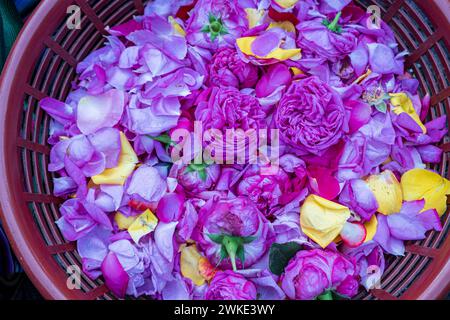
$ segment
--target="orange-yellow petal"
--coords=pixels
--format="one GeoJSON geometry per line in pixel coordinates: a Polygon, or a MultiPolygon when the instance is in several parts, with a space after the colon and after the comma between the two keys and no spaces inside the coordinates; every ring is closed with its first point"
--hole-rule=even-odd
{"type": "Polygon", "coordinates": [[[277,48],[271,51],[268,55],[264,56],[259,56],[253,53],[251,48],[253,43],[257,37],[251,36],[253,37],[247,37],[237,38],[236,42],[239,48],[245,55],[252,56],[259,59],[275,59],[281,61],[289,60],[293,58],[298,59],[301,55],[301,49],[287,49],[277,48]]]}
{"type": "Polygon", "coordinates": [[[288,9],[292,7],[300,1],[298,0],[274,0],[274,2],[284,9],[288,9]]]}
{"type": "Polygon", "coordinates": [[[350,216],[350,210],[344,206],[315,195],[309,195],[300,209],[300,224],[303,231],[306,235],[317,243],[323,248],[327,247],[340,233],[345,223],[350,216]]]}
{"type": "Polygon", "coordinates": [[[416,111],[410,98],[404,93],[392,93],[391,95],[390,93],[391,99],[390,99],[392,106],[393,104],[393,112],[398,115],[402,113],[407,113],[419,126],[422,130],[424,134],[428,132],[425,126],[420,119],[420,118],[416,111]]]}
{"type": "Polygon", "coordinates": [[[274,28],[279,28],[283,29],[288,32],[295,33],[296,31],[296,29],[293,23],[289,21],[283,21],[279,22],[271,22],[267,30],[274,28]]]}
{"type": "Polygon", "coordinates": [[[290,69],[294,75],[294,76],[298,75],[303,74],[305,73],[300,69],[296,67],[291,67],[290,69]]]}
{"type": "Polygon", "coordinates": [[[175,31],[175,33],[184,37],[186,36],[186,33],[182,26],[171,16],[168,17],[169,21],[172,25],[175,31]]]}
{"type": "Polygon", "coordinates": [[[118,164],[115,168],[110,168],[105,170],[100,174],[92,177],[93,182],[98,185],[102,184],[113,185],[123,185],[128,177],[132,174],[138,162],[138,158],[133,148],[124,134],[120,132],[121,147],[121,151],[119,159],[118,164]]]}
{"type": "Polygon", "coordinates": [[[404,174],[401,179],[401,183],[403,191],[403,196],[406,201],[411,201],[424,199],[425,201],[424,211],[431,209],[435,209],[441,217],[446,212],[447,206],[447,197],[450,193],[450,181],[431,171],[423,169],[412,169],[404,174]]]}
{"type": "Polygon", "coordinates": [[[119,228],[119,230],[124,230],[128,229],[131,225],[136,219],[138,217],[134,216],[126,217],[126,216],[119,212],[117,212],[114,217],[114,219],[117,224],[119,228]]]}
{"type": "Polygon", "coordinates": [[[128,227],[128,232],[132,238],[135,243],[139,243],[139,240],[144,236],[155,230],[158,223],[157,217],[148,209],[146,211],[137,217],[135,221],[128,227]]]}
{"type": "Polygon", "coordinates": [[[365,242],[369,242],[369,241],[373,240],[377,230],[378,223],[376,215],[374,214],[371,219],[364,224],[367,233],[366,236],[365,242]]]}
{"type": "Polygon", "coordinates": [[[203,257],[201,255],[198,251],[195,245],[186,246],[184,243],[180,248],[181,255],[180,256],[180,267],[181,273],[184,277],[192,280],[195,285],[200,286],[205,283],[205,278],[201,275],[199,267],[200,262],[203,257]]]}
{"type": "Polygon", "coordinates": [[[395,176],[391,171],[387,170],[379,174],[370,176],[366,181],[370,189],[372,190],[379,205],[378,212],[385,215],[389,215],[400,212],[402,206],[403,198],[401,185],[395,176]]]}

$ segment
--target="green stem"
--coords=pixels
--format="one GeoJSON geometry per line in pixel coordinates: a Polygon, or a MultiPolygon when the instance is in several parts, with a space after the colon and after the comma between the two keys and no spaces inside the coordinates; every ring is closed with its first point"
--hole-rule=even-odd
{"type": "Polygon", "coordinates": [[[224,241],[223,239],[223,244],[225,247],[229,257],[230,258],[233,269],[233,271],[237,271],[236,260],[236,254],[238,249],[241,244],[235,239],[225,236],[224,241]]]}
{"type": "Polygon", "coordinates": [[[342,14],[342,12],[338,12],[333,21],[328,25],[328,29],[333,30],[331,31],[335,31],[337,29],[338,23],[339,20],[342,14]]]}

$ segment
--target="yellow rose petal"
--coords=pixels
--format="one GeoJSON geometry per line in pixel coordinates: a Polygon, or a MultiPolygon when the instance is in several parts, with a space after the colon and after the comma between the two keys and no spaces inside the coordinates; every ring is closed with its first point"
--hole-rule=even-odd
{"type": "Polygon", "coordinates": [[[145,212],[138,216],[134,222],[128,227],[128,232],[132,238],[135,243],[139,243],[139,240],[144,236],[155,230],[158,223],[157,217],[148,209],[145,212]]]}
{"type": "Polygon", "coordinates": [[[131,225],[136,219],[137,218],[136,216],[132,216],[128,217],[119,212],[117,212],[114,217],[114,219],[118,226],[120,230],[124,230],[128,229],[131,225]]]}
{"type": "Polygon", "coordinates": [[[294,75],[294,76],[298,75],[303,74],[305,73],[300,69],[296,67],[291,67],[290,69],[294,75]]]}
{"type": "Polygon", "coordinates": [[[300,0],[274,0],[274,2],[284,9],[288,9],[294,6],[300,0]]]}
{"type": "Polygon", "coordinates": [[[186,246],[184,243],[180,248],[181,253],[180,258],[180,266],[181,274],[186,278],[191,279],[194,284],[201,287],[205,282],[205,278],[201,274],[199,269],[199,265],[202,258],[204,258],[200,254],[195,245],[186,246]]]}
{"type": "Polygon", "coordinates": [[[256,55],[252,52],[251,47],[253,42],[257,38],[253,36],[254,37],[249,37],[237,38],[236,42],[239,48],[245,55],[252,56],[259,59],[276,59],[280,61],[284,61],[289,59],[294,58],[298,59],[301,55],[301,49],[285,49],[277,48],[264,57],[256,55]]]}
{"type": "Polygon", "coordinates": [[[412,169],[404,174],[401,179],[401,184],[403,191],[403,196],[406,201],[411,201],[424,199],[425,201],[424,211],[431,209],[435,209],[441,217],[446,212],[447,206],[447,197],[450,193],[450,181],[431,171],[423,169],[412,169]]]}
{"type": "Polygon", "coordinates": [[[367,234],[366,233],[366,238],[364,242],[368,242],[372,240],[373,240],[377,230],[378,223],[376,215],[374,214],[371,219],[364,224],[367,234]]]}
{"type": "Polygon", "coordinates": [[[271,22],[267,30],[274,28],[279,28],[283,29],[288,32],[295,33],[296,31],[296,29],[293,23],[289,21],[284,21],[280,22],[271,22]]]}
{"type": "Polygon", "coordinates": [[[309,195],[300,209],[300,224],[303,231],[306,235],[317,243],[323,248],[327,247],[340,233],[345,223],[350,216],[350,210],[346,207],[339,204],[320,197],[316,195],[309,195]]]}
{"type": "Polygon", "coordinates": [[[378,212],[385,215],[389,215],[400,212],[402,205],[403,200],[402,189],[400,184],[394,174],[391,171],[387,170],[379,174],[370,176],[366,181],[370,189],[372,190],[379,205],[378,212]]]}
{"type": "Polygon", "coordinates": [[[182,26],[171,16],[169,16],[168,20],[172,25],[176,33],[184,37],[186,36],[186,33],[182,26]]]}
{"type": "Polygon", "coordinates": [[[391,98],[390,100],[392,105],[394,106],[393,111],[394,113],[398,115],[402,113],[407,113],[419,126],[422,130],[424,134],[428,132],[425,126],[420,119],[420,118],[416,111],[410,98],[404,93],[392,93],[391,95],[390,93],[391,98]]]}
{"type": "Polygon", "coordinates": [[[129,177],[134,170],[138,162],[138,158],[133,148],[124,134],[120,132],[121,147],[121,151],[119,159],[118,164],[115,168],[110,168],[105,170],[100,174],[92,177],[93,182],[98,185],[102,184],[113,185],[123,185],[128,177],[129,177]]]}

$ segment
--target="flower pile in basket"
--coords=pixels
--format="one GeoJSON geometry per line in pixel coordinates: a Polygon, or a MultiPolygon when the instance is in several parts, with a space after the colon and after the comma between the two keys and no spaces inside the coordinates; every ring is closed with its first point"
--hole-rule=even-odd
{"type": "Polygon", "coordinates": [[[405,254],[405,241],[424,239],[429,230],[442,231],[440,218],[445,212],[450,182],[429,168],[441,162],[442,151],[437,145],[447,133],[445,116],[426,122],[431,97],[419,94],[419,82],[404,70],[405,52],[401,52],[390,27],[348,0],[156,0],[147,5],[144,15],[108,29],[105,46],[89,54],[77,67],[77,80],[65,102],[46,97],[39,105],[52,117],[49,142],[52,146],[48,170],[54,173],[54,194],[64,199],[57,224],[66,240],[76,242],[84,273],[91,279],[102,279],[117,297],[146,295],[154,299],[338,299],[355,297],[360,291],[378,287],[385,268],[385,256],[405,254]]]}

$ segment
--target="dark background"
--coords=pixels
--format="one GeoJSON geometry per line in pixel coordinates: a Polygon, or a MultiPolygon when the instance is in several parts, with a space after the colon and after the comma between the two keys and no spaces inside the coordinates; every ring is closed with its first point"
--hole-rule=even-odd
{"type": "MultiPolygon", "coordinates": [[[[0,300],[43,300],[38,292],[34,287],[13,255],[0,221],[0,300]]],[[[40,0],[0,0],[0,74],[4,63],[14,41],[24,22],[29,14],[40,0]]],[[[49,0],[53,2],[58,0],[49,0]]]]}

